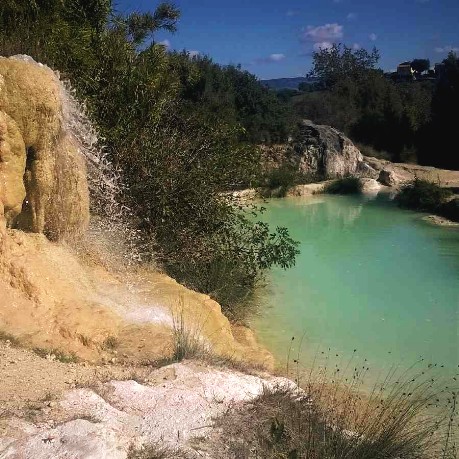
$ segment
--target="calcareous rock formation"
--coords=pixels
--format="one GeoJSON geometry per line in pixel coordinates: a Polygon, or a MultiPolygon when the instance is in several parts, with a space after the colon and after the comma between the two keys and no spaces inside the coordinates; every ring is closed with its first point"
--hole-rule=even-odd
{"type": "MultiPolygon", "coordinates": [[[[365,179],[370,179],[374,181],[365,183],[366,187],[376,188],[374,180],[385,186],[397,188],[417,178],[432,181],[446,187],[459,187],[459,172],[412,164],[396,163],[381,159],[363,156],[359,150],[348,137],[333,127],[324,125],[318,125],[308,120],[304,120],[299,124],[297,134],[285,144],[261,147],[262,155],[265,169],[270,170],[289,164],[300,173],[305,175],[307,179],[318,182],[324,180],[335,179],[350,176],[355,176],[365,179]]],[[[297,195],[311,194],[312,189],[295,188],[290,194],[297,195]]]]}
{"type": "Polygon", "coordinates": [[[319,180],[339,178],[351,175],[360,175],[376,179],[377,173],[363,161],[363,157],[358,148],[343,133],[329,126],[315,124],[305,119],[299,126],[297,135],[286,145],[265,148],[263,153],[268,167],[275,166],[285,161],[290,162],[301,174],[311,175],[319,180]]]}
{"type": "Polygon", "coordinates": [[[126,459],[130,448],[153,444],[170,447],[172,452],[167,457],[185,457],[181,454],[174,455],[172,448],[180,449],[188,458],[216,457],[205,448],[198,448],[193,441],[198,438],[205,439],[212,433],[215,418],[223,415],[230,409],[249,403],[266,390],[291,391],[301,397],[306,395],[292,381],[278,377],[263,377],[243,374],[235,371],[209,367],[189,362],[171,365],[152,372],[147,383],[140,384],[134,381],[110,381],[91,389],[75,389],[64,394],[61,400],[55,403],[49,416],[60,420],[34,424],[25,420],[13,419],[8,422],[0,439],[0,457],[16,459],[24,458],[45,459],[63,458],[82,459],[126,459]]]}
{"type": "Polygon", "coordinates": [[[30,58],[20,56],[11,58],[0,58],[0,220],[5,219],[7,226],[43,234],[54,241],[66,235],[82,232],[86,228],[89,217],[89,199],[84,158],[80,151],[77,138],[72,133],[66,118],[65,96],[62,84],[56,74],[49,68],[37,63],[30,58]]]}
{"type": "Polygon", "coordinates": [[[325,178],[335,178],[356,174],[360,169],[363,158],[360,152],[348,138],[339,131],[329,126],[317,125],[305,120],[301,125],[299,134],[293,146],[294,153],[298,156],[299,171],[304,173],[313,172],[325,178]]]}

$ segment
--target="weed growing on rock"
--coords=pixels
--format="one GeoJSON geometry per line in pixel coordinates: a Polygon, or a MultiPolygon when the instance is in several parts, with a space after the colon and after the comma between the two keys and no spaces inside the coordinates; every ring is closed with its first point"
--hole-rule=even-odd
{"type": "Polygon", "coordinates": [[[103,342],[102,347],[103,349],[108,350],[112,350],[116,349],[119,345],[119,341],[116,337],[112,336],[108,336],[103,342]]]}
{"type": "Polygon", "coordinates": [[[15,336],[4,331],[0,330],[0,341],[4,341],[8,343],[13,346],[19,346],[19,341],[15,336]]]}
{"type": "Polygon", "coordinates": [[[40,357],[45,358],[52,360],[57,360],[63,363],[76,363],[79,361],[77,356],[73,353],[66,354],[61,351],[56,349],[34,348],[33,352],[40,357]]]}
{"type": "Polygon", "coordinates": [[[201,339],[200,328],[195,326],[193,327],[187,324],[186,323],[182,303],[181,308],[177,314],[173,314],[173,332],[174,338],[173,361],[179,362],[186,359],[198,358],[208,353],[208,351],[201,339]]]}
{"type": "Polygon", "coordinates": [[[91,344],[91,340],[88,336],[81,334],[79,334],[78,337],[79,341],[84,345],[82,346],[89,347],[91,344]]]}

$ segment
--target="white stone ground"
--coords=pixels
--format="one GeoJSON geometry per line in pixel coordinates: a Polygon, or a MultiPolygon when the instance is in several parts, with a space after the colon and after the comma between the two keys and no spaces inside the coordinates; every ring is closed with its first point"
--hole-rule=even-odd
{"type": "MultiPolygon", "coordinates": [[[[189,442],[193,437],[204,437],[211,432],[214,418],[223,414],[232,406],[252,400],[263,391],[263,387],[296,387],[294,383],[284,378],[270,377],[266,379],[229,370],[218,369],[189,362],[171,365],[157,371],[155,385],[145,385],[132,381],[111,381],[101,385],[97,390],[87,389],[76,389],[68,391],[49,413],[49,419],[65,419],[59,423],[51,421],[37,425],[16,419],[9,420],[9,433],[0,440],[0,459],[125,459],[131,445],[138,446],[154,443],[185,448],[190,451],[189,442]]],[[[206,452],[199,457],[211,457],[206,452]]]]}

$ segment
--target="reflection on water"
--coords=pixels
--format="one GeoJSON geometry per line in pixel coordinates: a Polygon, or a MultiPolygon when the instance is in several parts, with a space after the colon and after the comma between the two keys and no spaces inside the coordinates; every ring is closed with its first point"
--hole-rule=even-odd
{"type": "Polygon", "coordinates": [[[393,363],[410,364],[422,356],[426,360],[454,368],[458,366],[459,262],[459,233],[457,229],[434,227],[422,221],[419,214],[399,209],[384,196],[371,200],[357,197],[321,196],[309,200],[298,198],[270,201],[266,206],[265,220],[273,224],[288,227],[293,238],[299,241],[301,253],[294,268],[288,271],[272,270],[262,314],[252,319],[252,325],[258,332],[262,341],[271,349],[280,360],[285,360],[292,336],[299,337],[305,335],[302,354],[303,360],[310,361],[318,345],[351,355],[355,348],[360,358],[365,358],[378,368],[384,368],[393,363]]]}

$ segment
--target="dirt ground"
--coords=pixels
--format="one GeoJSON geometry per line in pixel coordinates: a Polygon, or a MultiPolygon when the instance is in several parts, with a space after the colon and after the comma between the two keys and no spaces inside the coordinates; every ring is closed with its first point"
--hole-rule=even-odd
{"type": "Polygon", "coordinates": [[[88,387],[99,382],[107,381],[112,379],[121,380],[129,379],[148,380],[149,375],[152,371],[153,367],[129,365],[91,365],[85,362],[81,363],[62,363],[51,356],[47,357],[41,357],[29,350],[13,346],[7,341],[0,341],[0,418],[13,414],[19,417],[36,414],[41,410],[45,409],[66,390],[78,387],[88,387]]]}

